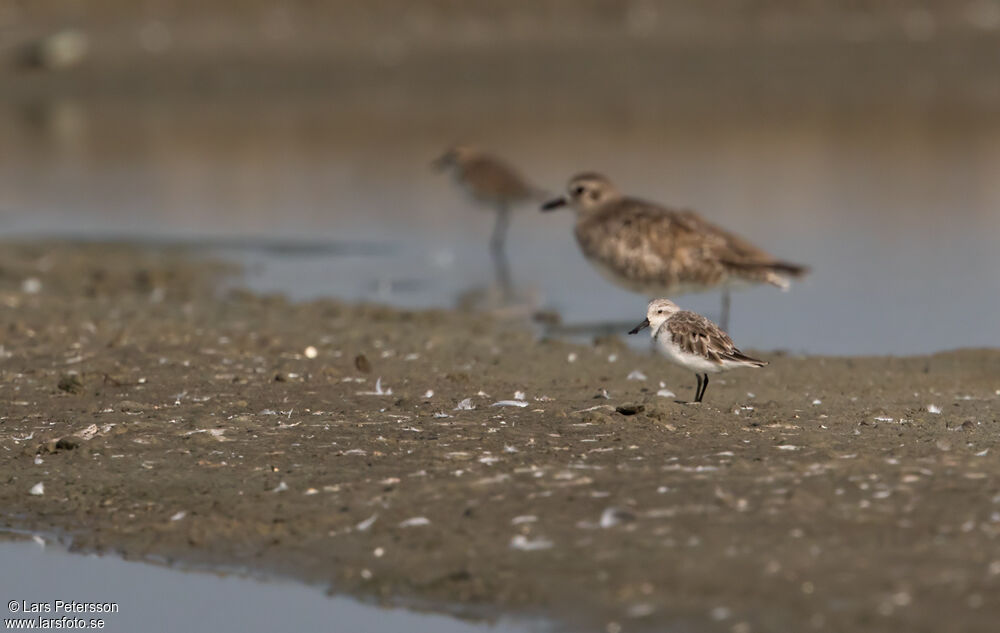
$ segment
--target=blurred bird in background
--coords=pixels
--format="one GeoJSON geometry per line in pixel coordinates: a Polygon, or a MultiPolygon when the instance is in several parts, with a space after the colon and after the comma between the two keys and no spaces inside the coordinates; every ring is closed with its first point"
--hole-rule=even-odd
{"type": "Polygon", "coordinates": [[[542,201],[547,197],[547,193],[532,184],[505,160],[489,152],[465,145],[457,145],[450,148],[431,164],[436,170],[449,172],[457,185],[474,203],[493,211],[496,217],[490,240],[490,250],[496,266],[498,282],[505,293],[509,293],[511,288],[510,276],[504,248],[512,210],[518,206],[542,201]]]}

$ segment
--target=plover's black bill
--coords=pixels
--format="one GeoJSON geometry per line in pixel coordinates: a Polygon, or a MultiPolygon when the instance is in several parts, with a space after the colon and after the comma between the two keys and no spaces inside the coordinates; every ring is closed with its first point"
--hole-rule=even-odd
{"type": "Polygon", "coordinates": [[[645,319],[634,328],[627,333],[630,335],[636,334],[642,330],[650,326],[649,318],[645,319]]]}
{"type": "Polygon", "coordinates": [[[557,209],[566,205],[567,201],[564,197],[560,197],[549,201],[545,203],[541,206],[541,211],[551,211],[557,209]]]}

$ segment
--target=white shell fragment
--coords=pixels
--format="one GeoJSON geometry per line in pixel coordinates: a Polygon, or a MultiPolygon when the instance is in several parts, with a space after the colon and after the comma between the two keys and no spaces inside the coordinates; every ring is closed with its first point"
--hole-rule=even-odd
{"type": "Polygon", "coordinates": [[[429,519],[423,516],[413,517],[414,518],[407,519],[399,523],[399,527],[404,528],[408,527],[412,527],[425,526],[431,523],[429,519]]]}
{"type": "Polygon", "coordinates": [[[505,406],[526,407],[529,403],[525,401],[519,400],[502,400],[494,403],[490,406],[505,406]]]}
{"type": "Polygon", "coordinates": [[[676,394],[672,391],[668,389],[659,389],[656,395],[660,397],[664,397],[671,398],[676,397],[676,394]]]}
{"type": "Polygon", "coordinates": [[[40,482],[37,483],[30,489],[29,494],[35,496],[39,496],[44,495],[44,483],[40,482]]]}
{"type": "Polygon", "coordinates": [[[92,439],[98,434],[99,430],[96,424],[90,424],[90,425],[75,434],[75,435],[83,440],[87,441],[92,439]]]}
{"type": "Polygon", "coordinates": [[[373,525],[377,519],[378,514],[375,514],[361,522],[356,525],[356,529],[359,531],[365,531],[369,529],[373,525]]]}
{"type": "Polygon", "coordinates": [[[178,511],[178,512],[171,516],[170,519],[171,522],[179,521],[185,518],[186,514],[187,514],[186,511],[178,511]]]}
{"type": "Polygon", "coordinates": [[[27,294],[36,294],[40,292],[42,288],[42,283],[39,279],[32,277],[25,279],[22,283],[22,291],[27,294]]]}
{"type": "Polygon", "coordinates": [[[315,359],[318,355],[318,351],[316,347],[311,345],[306,347],[304,351],[304,356],[309,359],[315,359]]]}
{"type": "Polygon", "coordinates": [[[627,380],[642,381],[647,380],[647,376],[640,370],[637,369],[630,372],[627,376],[627,380]]]}
{"type": "Polygon", "coordinates": [[[471,410],[475,409],[475,405],[472,402],[472,398],[465,398],[456,405],[455,410],[471,410]]]}
{"type": "Polygon", "coordinates": [[[510,548],[522,551],[535,551],[548,549],[553,546],[552,541],[542,538],[531,540],[523,535],[515,535],[510,542],[510,548]]]}
{"type": "Polygon", "coordinates": [[[391,388],[383,388],[381,381],[381,376],[377,378],[375,388],[373,391],[368,391],[358,392],[357,395],[366,395],[385,396],[392,395],[393,392],[391,388]]]}
{"type": "Polygon", "coordinates": [[[608,507],[603,511],[599,521],[599,527],[606,529],[635,519],[635,516],[629,511],[621,508],[613,507],[608,507]]]}
{"type": "Polygon", "coordinates": [[[287,491],[289,488],[285,481],[281,481],[272,491],[272,492],[277,493],[287,491]]]}
{"type": "Polygon", "coordinates": [[[929,404],[927,407],[927,411],[930,413],[935,414],[940,414],[941,412],[941,408],[933,404],[929,404]]]}

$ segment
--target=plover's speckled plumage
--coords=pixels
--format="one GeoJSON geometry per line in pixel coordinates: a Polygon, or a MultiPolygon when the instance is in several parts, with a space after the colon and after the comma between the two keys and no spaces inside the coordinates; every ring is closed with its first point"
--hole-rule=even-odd
{"type": "Polygon", "coordinates": [[[707,318],[694,312],[680,310],[678,306],[668,299],[655,299],[648,304],[647,318],[628,334],[634,334],[647,327],[651,327],[651,335],[660,351],[672,362],[695,372],[698,380],[694,402],[701,402],[708,385],[708,375],[742,367],[762,367],[768,363],[745,355],[735,345],[728,334],[707,318]]]}
{"type": "Polygon", "coordinates": [[[468,146],[459,145],[449,149],[432,164],[437,168],[450,171],[459,187],[476,203],[493,209],[497,214],[497,219],[490,245],[495,249],[502,249],[509,219],[509,212],[513,207],[530,202],[540,201],[545,195],[543,191],[535,187],[515,170],[509,163],[490,153],[468,146]]]}
{"type": "Polygon", "coordinates": [[[740,237],[707,221],[694,212],[673,210],[643,200],[623,196],[607,177],[594,173],[583,173],[570,179],[566,196],[547,202],[542,208],[547,211],[569,204],[577,213],[575,235],[585,257],[613,282],[648,296],[685,294],[719,287],[723,288],[723,326],[728,325],[728,289],[738,285],[764,283],[787,289],[790,279],[807,273],[807,267],[779,260],[740,237]]]}

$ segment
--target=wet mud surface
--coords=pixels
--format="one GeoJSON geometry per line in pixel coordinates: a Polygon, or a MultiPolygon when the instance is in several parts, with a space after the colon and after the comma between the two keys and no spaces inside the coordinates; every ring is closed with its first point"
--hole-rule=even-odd
{"type": "Polygon", "coordinates": [[[362,597],[488,615],[498,611],[547,615],[570,630],[787,631],[992,631],[1000,611],[1000,464],[997,460],[1000,351],[965,350],[911,358],[803,358],[759,351],[771,366],[715,377],[701,406],[675,402],[693,394],[695,377],[610,338],[586,346],[541,339],[525,325],[454,311],[411,312],[326,301],[292,304],[281,298],[215,291],[225,268],[175,251],[141,252],[118,246],[19,243],[0,250],[0,522],[4,527],[62,533],[78,548],[195,565],[282,574],[362,597]]]}

